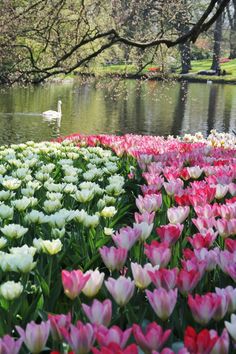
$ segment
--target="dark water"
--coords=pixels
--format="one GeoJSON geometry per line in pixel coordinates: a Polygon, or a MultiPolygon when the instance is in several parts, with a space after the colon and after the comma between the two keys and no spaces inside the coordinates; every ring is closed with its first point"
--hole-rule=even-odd
{"type": "Polygon", "coordinates": [[[41,141],[78,132],[87,134],[106,133],[122,134],[127,133],[137,133],[159,135],[194,133],[201,130],[206,136],[212,128],[226,132],[236,130],[236,86],[231,85],[180,83],[168,83],[152,81],[122,80],[113,80],[108,83],[103,81],[96,81],[92,81],[83,83],[78,81],[72,82],[56,83],[39,87],[15,88],[0,89],[0,144],[18,143],[30,140],[41,141]],[[56,109],[58,99],[62,99],[62,116],[61,121],[57,119],[46,121],[39,113],[49,109],[56,109]]]}

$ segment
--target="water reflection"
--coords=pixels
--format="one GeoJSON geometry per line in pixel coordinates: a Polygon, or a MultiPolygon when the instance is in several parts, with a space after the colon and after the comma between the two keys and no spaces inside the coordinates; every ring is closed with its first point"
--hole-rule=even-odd
{"type": "Polygon", "coordinates": [[[188,96],[188,91],[189,83],[186,81],[184,81],[180,83],[179,88],[179,92],[176,98],[176,104],[175,109],[173,115],[173,122],[171,130],[171,135],[175,135],[182,131],[182,126],[183,118],[185,114],[186,107],[188,96]]]}
{"type": "Polygon", "coordinates": [[[54,84],[45,86],[25,88],[14,87],[0,91],[0,144],[15,143],[31,140],[39,141],[46,140],[62,135],[78,132],[87,134],[106,133],[122,134],[127,133],[136,133],[161,135],[178,134],[201,131],[206,135],[213,128],[222,131],[230,131],[235,128],[236,104],[236,86],[230,85],[218,85],[194,84],[186,82],[176,83],[149,81],[121,80],[112,80],[108,82],[94,80],[89,82],[73,82],[65,84],[54,84]],[[41,112],[50,109],[54,109],[59,99],[63,101],[62,110],[62,120],[48,120],[42,117],[41,112]]]}

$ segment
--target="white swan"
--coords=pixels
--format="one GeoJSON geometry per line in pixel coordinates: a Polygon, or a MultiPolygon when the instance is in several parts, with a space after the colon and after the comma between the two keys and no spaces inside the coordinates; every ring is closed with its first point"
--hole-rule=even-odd
{"type": "Polygon", "coordinates": [[[59,99],[57,109],[58,109],[57,111],[49,110],[42,113],[43,116],[49,118],[60,118],[62,114],[61,111],[61,105],[62,103],[59,99]]]}

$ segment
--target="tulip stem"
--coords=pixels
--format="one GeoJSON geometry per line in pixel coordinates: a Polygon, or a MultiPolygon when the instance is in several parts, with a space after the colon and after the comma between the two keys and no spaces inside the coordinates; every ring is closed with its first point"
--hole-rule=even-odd
{"type": "Polygon", "coordinates": [[[51,256],[49,262],[48,278],[48,286],[50,290],[51,279],[52,271],[53,260],[53,256],[51,256]]]}

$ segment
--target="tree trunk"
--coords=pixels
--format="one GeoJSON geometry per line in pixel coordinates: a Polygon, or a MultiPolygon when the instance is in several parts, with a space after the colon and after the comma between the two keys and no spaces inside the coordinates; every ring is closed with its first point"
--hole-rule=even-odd
{"type": "Polygon", "coordinates": [[[235,59],[236,57],[236,0],[233,0],[233,4],[232,4],[234,8],[234,12],[233,15],[230,20],[230,35],[229,39],[230,43],[230,52],[229,59],[235,59]]]}
{"type": "MultiPolygon", "coordinates": [[[[223,14],[222,12],[218,18],[217,18],[214,31],[214,41],[213,54],[213,58],[211,68],[212,70],[219,71],[220,69],[220,56],[221,48],[222,34],[223,18],[223,14]]],[[[220,5],[220,0],[218,2],[220,5]]]]}
{"type": "Polygon", "coordinates": [[[179,46],[181,57],[181,74],[187,74],[191,68],[191,52],[190,43],[189,41],[187,42],[179,45],[179,46]]]}

